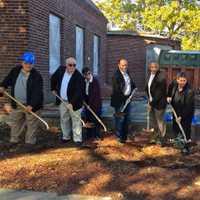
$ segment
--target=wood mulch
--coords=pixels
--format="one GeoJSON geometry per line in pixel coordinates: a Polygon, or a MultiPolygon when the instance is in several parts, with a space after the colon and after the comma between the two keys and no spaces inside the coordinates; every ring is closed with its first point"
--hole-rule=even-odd
{"type": "MultiPolygon", "coordinates": [[[[104,139],[100,141],[91,140],[86,142],[82,148],[77,148],[72,143],[63,145],[59,143],[59,136],[44,132],[40,136],[38,144],[33,152],[27,152],[23,147],[19,148],[8,148],[0,146],[0,188],[24,189],[38,191],[56,192],[61,195],[73,193],[87,195],[110,196],[115,200],[127,199],[132,200],[188,200],[192,199],[196,200],[200,200],[200,155],[199,150],[200,146],[198,144],[192,147],[192,153],[188,156],[184,156],[175,148],[171,146],[163,147],[159,145],[148,145],[149,135],[145,133],[138,133],[134,139],[130,138],[128,142],[123,145],[118,143],[113,135],[105,135],[104,139]]],[[[0,139],[7,139],[8,135],[8,129],[0,132],[0,139]]]]}

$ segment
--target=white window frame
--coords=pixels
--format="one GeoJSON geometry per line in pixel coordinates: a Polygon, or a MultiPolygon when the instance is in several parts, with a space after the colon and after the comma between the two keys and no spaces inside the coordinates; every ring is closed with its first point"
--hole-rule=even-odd
{"type": "Polygon", "coordinates": [[[53,14],[49,14],[49,73],[52,74],[55,72],[60,65],[61,63],[61,18],[53,14]]]}
{"type": "Polygon", "coordinates": [[[95,34],[93,37],[93,73],[94,75],[98,75],[99,74],[100,62],[100,38],[99,36],[95,34]]]}
{"type": "Polygon", "coordinates": [[[85,40],[84,36],[85,32],[84,34],[84,29],[81,27],[77,25],[76,28],[76,60],[77,68],[80,72],[83,69],[84,65],[84,49],[85,43],[84,38],[85,40]]]}

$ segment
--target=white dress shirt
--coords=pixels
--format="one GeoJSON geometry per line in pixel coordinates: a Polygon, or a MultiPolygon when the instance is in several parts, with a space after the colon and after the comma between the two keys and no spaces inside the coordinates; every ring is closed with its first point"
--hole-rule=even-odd
{"type": "Polygon", "coordinates": [[[89,81],[86,79],[85,78],[86,86],[86,94],[88,97],[89,93],[89,84],[93,82],[93,76],[91,74],[91,77],[89,81]]]}
{"type": "Polygon", "coordinates": [[[60,91],[61,98],[66,101],[68,101],[67,92],[68,87],[69,83],[70,80],[72,75],[66,72],[65,73],[63,77],[60,91]]]}
{"type": "Polygon", "coordinates": [[[131,91],[131,80],[128,74],[129,73],[123,72],[121,71],[122,74],[125,81],[125,87],[123,92],[125,96],[126,96],[130,95],[131,91]]]}
{"type": "Polygon", "coordinates": [[[151,85],[155,76],[156,75],[151,73],[148,83],[148,89],[149,97],[149,101],[152,102],[153,100],[150,89],[151,87],[151,85]]]}

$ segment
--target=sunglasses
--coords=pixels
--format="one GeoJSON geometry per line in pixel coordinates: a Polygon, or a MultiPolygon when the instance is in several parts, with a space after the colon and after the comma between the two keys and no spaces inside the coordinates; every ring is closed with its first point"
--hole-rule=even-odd
{"type": "Polygon", "coordinates": [[[73,67],[77,66],[75,65],[77,64],[68,64],[68,66],[73,67]]]}

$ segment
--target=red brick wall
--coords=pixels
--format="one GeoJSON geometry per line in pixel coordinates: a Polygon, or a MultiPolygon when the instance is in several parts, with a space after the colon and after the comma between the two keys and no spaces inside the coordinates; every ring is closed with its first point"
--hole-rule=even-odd
{"type": "Polygon", "coordinates": [[[146,74],[145,70],[146,62],[146,47],[151,44],[156,44],[167,45],[171,46],[176,49],[178,48],[179,50],[179,45],[180,44],[175,41],[164,39],[145,37],[140,36],[124,35],[110,35],[109,33],[107,40],[107,46],[108,46],[107,50],[108,54],[107,53],[106,75],[106,80],[109,85],[110,85],[113,74],[117,67],[117,63],[119,59],[123,57],[127,59],[129,63],[129,70],[133,77],[135,81],[137,86],[140,90],[144,90],[144,85],[146,74]]]}
{"type": "Polygon", "coordinates": [[[85,62],[85,66],[92,67],[93,55],[93,35],[96,34],[101,37],[101,62],[100,77],[103,79],[105,72],[104,68],[106,60],[106,25],[107,21],[101,14],[97,12],[92,8],[88,4],[81,0],[40,0],[30,0],[29,3],[30,30],[29,31],[29,49],[35,52],[37,56],[37,63],[36,67],[39,68],[45,80],[45,92],[49,90],[49,59],[48,55],[49,47],[49,14],[51,13],[61,17],[62,21],[61,30],[62,28],[62,48],[61,52],[62,56],[62,63],[64,64],[65,59],[70,56],[75,56],[75,40],[76,42],[75,31],[76,25],[78,25],[85,29],[85,51],[84,56],[85,62]]]}
{"type": "MultiPolygon", "coordinates": [[[[4,77],[6,73],[7,74],[10,69],[16,65],[19,61],[20,63],[19,58],[23,52],[27,49],[28,29],[28,0],[2,0],[0,5],[0,80],[1,82],[4,77]]],[[[1,99],[0,97],[0,101],[3,101],[2,97],[1,99]]],[[[2,105],[2,103],[0,103],[0,108],[2,105]]]]}

